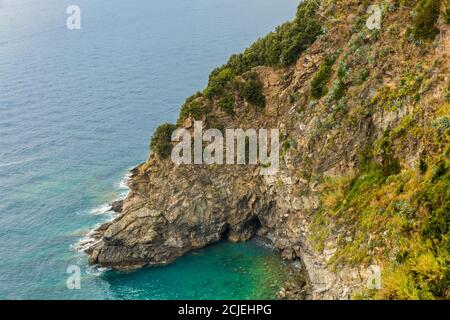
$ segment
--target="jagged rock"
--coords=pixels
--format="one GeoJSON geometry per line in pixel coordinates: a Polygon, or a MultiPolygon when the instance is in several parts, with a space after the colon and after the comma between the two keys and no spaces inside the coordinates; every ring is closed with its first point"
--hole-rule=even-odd
{"type": "Polygon", "coordinates": [[[94,235],[98,242],[87,250],[90,263],[117,269],[133,269],[149,265],[164,265],[191,250],[225,239],[236,242],[245,241],[253,237],[261,226],[258,216],[271,209],[258,185],[259,178],[245,172],[244,168],[237,170],[213,170],[214,174],[206,167],[175,167],[170,161],[159,162],[154,158],[149,166],[148,171],[135,170],[130,184],[131,192],[124,201],[122,214],[113,221],[95,230],[94,235]],[[229,182],[224,186],[224,180],[229,182]]]}
{"type": "Polygon", "coordinates": [[[110,210],[118,213],[121,213],[123,208],[123,200],[119,200],[117,201],[113,201],[115,202],[111,203],[111,206],[110,210]]]}

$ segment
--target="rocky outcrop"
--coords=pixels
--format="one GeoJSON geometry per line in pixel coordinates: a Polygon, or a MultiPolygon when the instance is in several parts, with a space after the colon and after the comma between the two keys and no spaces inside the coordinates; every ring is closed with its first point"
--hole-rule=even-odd
{"type": "Polygon", "coordinates": [[[111,203],[111,205],[110,210],[115,212],[118,213],[122,213],[123,207],[123,200],[118,200],[111,203]]]}
{"type": "Polygon", "coordinates": [[[93,237],[100,241],[88,250],[90,263],[118,269],[132,269],[152,265],[164,265],[191,250],[200,248],[223,239],[234,241],[244,241],[253,237],[261,226],[259,218],[271,210],[271,206],[264,193],[260,179],[246,169],[226,170],[203,167],[181,166],[176,167],[169,162],[159,162],[155,159],[137,168],[130,182],[131,192],[124,201],[122,215],[96,230],[93,237]]]}

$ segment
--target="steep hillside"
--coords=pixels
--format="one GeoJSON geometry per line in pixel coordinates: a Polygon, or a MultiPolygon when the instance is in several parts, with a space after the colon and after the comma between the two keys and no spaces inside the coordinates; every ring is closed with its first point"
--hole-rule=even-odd
{"type": "MultiPolygon", "coordinates": [[[[130,194],[124,202],[122,214],[115,220],[100,227],[94,234],[96,241],[88,251],[90,263],[121,269],[166,264],[188,251],[226,238],[232,241],[245,241],[257,234],[271,242],[286,260],[300,260],[307,277],[308,298],[346,299],[351,298],[418,299],[449,298],[450,222],[450,51],[449,0],[394,1],[306,0],[299,7],[296,18],[255,43],[242,54],[232,56],[227,64],[213,71],[206,89],[189,98],[182,107],[176,125],[162,125],[154,134],[151,144],[153,153],[147,162],[134,169],[130,194]],[[274,176],[261,176],[257,165],[174,165],[169,156],[173,145],[169,138],[174,128],[183,126],[192,130],[192,120],[204,120],[205,128],[279,128],[282,142],[280,171],[274,176]],[[370,288],[365,284],[375,268],[381,268],[381,287],[370,288]],[[381,11],[367,10],[370,5],[378,5],[381,11]],[[380,12],[381,28],[373,27],[377,21],[380,12]]],[[[291,283],[283,295],[289,298],[305,298],[291,283]]]]}

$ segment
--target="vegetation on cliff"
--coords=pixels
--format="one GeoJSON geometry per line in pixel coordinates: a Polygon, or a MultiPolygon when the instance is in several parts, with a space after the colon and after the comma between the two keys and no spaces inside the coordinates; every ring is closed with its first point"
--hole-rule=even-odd
{"type": "Polygon", "coordinates": [[[260,109],[263,109],[265,105],[265,98],[262,92],[262,86],[259,80],[258,79],[253,77],[247,80],[241,84],[240,91],[243,98],[248,102],[254,105],[260,109]]]}
{"type": "Polygon", "coordinates": [[[439,31],[436,26],[436,23],[440,14],[441,0],[420,0],[417,4],[415,10],[415,15],[413,25],[413,34],[416,39],[427,39],[431,40],[435,38],[439,31]]]}
{"type": "Polygon", "coordinates": [[[166,158],[170,156],[172,150],[171,137],[173,132],[176,128],[176,126],[172,124],[167,123],[159,126],[156,130],[154,134],[151,139],[150,145],[150,149],[161,158],[166,158]]]}
{"type": "Polygon", "coordinates": [[[450,280],[449,264],[450,236],[450,105],[446,104],[438,112],[439,116],[425,127],[417,124],[424,111],[416,110],[415,116],[405,118],[398,127],[387,133],[361,156],[359,171],[350,173],[345,176],[324,180],[322,196],[323,210],[315,216],[316,225],[323,229],[315,233],[319,244],[323,244],[319,238],[326,239],[329,234],[344,226],[346,234],[338,238],[338,250],[330,261],[330,265],[337,269],[344,264],[383,264],[384,270],[382,290],[365,291],[358,297],[394,299],[430,299],[448,296],[448,287],[450,280]],[[393,159],[391,145],[393,141],[415,139],[422,139],[438,152],[432,156],[427,152],[418,162],[416,168],[400,169],[398,159],[393,159]],[[381,156],[380,161],[376,163],[377,154],[381,156]]]}
{"type": "MultiPolygon", "coordinates": [[[[322,31],[321,26],[315,15],[320,6],[318,1],[307,0],[300,4],[295,19],[280,26],[275,31],[260,39],[242,53],[233,55],[225,65],[216,69],[210,74],[208,84],[201,94],[203,96],[211,102],[217,100],[225,113],[231,116],[235,114],[235,96],[240,97],[261,110],[265,107],[265,101],[259,80],[251,75],[242,79],[243,75],[257,66],[285,67],[295,62],[298,57],[317,37],[322,31]]],[[[198,105],[192,105],[188,101],[182,108],[179,118],[179,124],[191,114],[195,119],[199,119],[208,112],[209,108],[198,105]]]]}
{"type": "MultiPolygon", "coordinates": [[[[380,290],[362,289],[354,298],[411,299],[437,299],[450,297],[450,128],[450,106],[446,94],[431,99],[427,97],[446,78],[446,62],[432,52],[434,43],[414,42],[414,46],[423,51],[409,62],[410,68],[397,68],[394,72],[400,73],[398,82],[381,85],[370,100],[359,107],[364,112],[356,113],[356,108],[341,119],[348,121],[350,116],[359,116],[353,120],[374,122],[372,115],[378,112],[398,114],[400,110],[410,109],[394,127],[389,127],[376,139],[367,141],[364,147],[360,149],[357,167],[343,175],[323,177],[321,188],[321,209],[314,215],[312,237],[318,251],[326,250],[329,239],[335,239],[335,252],[328,262],[330,267],[337,271],[349,266],[376,264],[382,266],[382,281],[380,290]],[[421,152],[414,164],[406,164],[412,147],[421,152]],[[434,76],[430,70],[442,70],[444,74],[434,76]]],[[[404,6],[397,3],[390,7],[390,12],[407,12],[410,5],[414,7],[410,27],[415,39],[433,41],[439,33],[438,25],[441,9],[441,1],[423,0],[417,1],[404,1],[404,6]]],[[[349,49],[358,51],[377,50],[377,59],[383,59],[383,46],[391,42],[390,65],[405,63],[403,55],[395,47],[397,30],[409,21],[400,21],[391,23],[388,29],[371,42],[349,42],[349,49]]],[[[312,82],[312,95],[316,98],[320,96],[331,70],[329,61],[325,59],[312,82]]],[[[373,81],[373,77],[360,77],[360,82],[341,76],[353,68],[349,66],[336,77],[343,79],[347,86],[352,86],[350,93],[345,93],[346,100],[354,100],[361,87],[361,81],[373,81]]],[[[369,66],[374,63],[371,55],[360,60],[361,65],[369,66]]],[[[381,78],[386,76],[378,73],[381,78]]],[[[404,41],[400,46],[405,47],[404,41]]]]}
{"type": "Polygon", "coordinates": [[[444,18],[446,23],[449,24],[450,24],[450,0],[444,0],[444,18]]]}
{"type": "Polygon", "coordinates": [[[312,97],[317,99],[322,97],[327,91],[326,86],[332,74],[332,69],[334,62],[334,57],[327,57],[323,63],[322,63],[312,81],[311,86],[312,87],[311,92],[312,97]]]}

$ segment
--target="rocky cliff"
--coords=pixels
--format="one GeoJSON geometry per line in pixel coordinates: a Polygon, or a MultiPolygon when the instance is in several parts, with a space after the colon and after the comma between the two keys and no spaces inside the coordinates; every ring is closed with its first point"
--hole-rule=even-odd
{"type": "Polygon", "coordinates": [[[88,249],[89,263],[119,269],[129,269],[166,264],[189,251],[222,240],[245,241],[256,235],[269,240],[285,259],[300,261],[308,278],[309,298],[335,299],[362,298],[449,298],[449,199],[450,57],[450,29],[445,11],[448,7],[447,1],[374,1],[380,15],[380,28],[370,28],[366,21],[379,18],[368,7],[367,1],[310,1],[301,3],[295,20],[282,26],[212,73],[207,88],[186,101],[181,110],[178,126],[191,127],[191,120],[203,120],[207,128],[279,128],[282,139],[280,169],[276,175],[262,176],[258,165],[175,165],[161,150],[161,141],[154,141],[155,151],[146,162],[135,168],[130,183],[131,192],[124,201],[121,216],[95,230],[96,243],[88,249]],[[374,273],[370,265],[381,269],[381,286],[367,289],[366,282],[374,273]]]}

